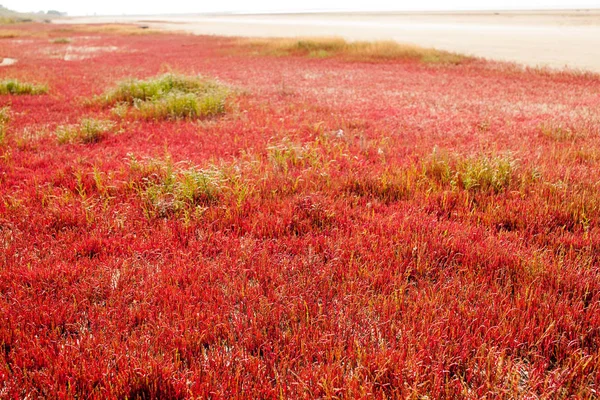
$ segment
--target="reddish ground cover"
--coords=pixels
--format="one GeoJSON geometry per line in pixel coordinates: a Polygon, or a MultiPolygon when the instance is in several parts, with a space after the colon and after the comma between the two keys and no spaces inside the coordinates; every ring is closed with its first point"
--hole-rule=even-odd
{"type": "Polygon", "coordinates": [[[16,64],[0,68],[0,77],[48,84],[48,95],[0,96],[10,115],[0,150],[0,398],[458,398],[596,398],[600,376],[600,134],[600,78],[594,75],[543,72],[477,60],[455,65],[429,65],[413,61],[361,62],[330,58],[256,56],[234,48],[233,40],[172,34],[131,35],[58,26],[21,25],[0,40],[0,56],[18,59],[16,64]],[[222,116],[198,121],[157,121],[120,116],[89,100],[125,77],[146,78],[170,71],[208,76],[230,86],[233,93],[222,116]],[[114,121],[110,131],[91,143],[60,143],[54,133],[58,125],[73,124],[90,117],[114,121]],[[191,179],[204,185],[191,196],[185,195],[191,179]],[[69,37],[70,43],[56,43],[55,37],[69,37]]]}

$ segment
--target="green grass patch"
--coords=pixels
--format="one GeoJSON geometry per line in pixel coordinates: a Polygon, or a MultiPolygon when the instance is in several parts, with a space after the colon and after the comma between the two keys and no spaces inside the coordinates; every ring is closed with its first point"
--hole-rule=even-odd
{"type": "Polygon", "coordinates": [[[67,38],[56,38],[51,40],[51,43],[56,44],[67,44],[71,43],[71,39],[67,38]]]}
{"type": "Polygon", "coordinates": [[[10,120],[10,107],[6,106],[1,108],[0,109],[0,144],[1,146],[4,142],[6,137],[7,125],[10,120]]]}
{"type": "Polygon", "coordinates": [[[493,157],[483,156],[464,158],[451,157],[447,154],[440,154],[435,150],[431,157],[423,163],[423,175],[430,180],[438,183],[444,185],[448,184],[452,186],[472,191],[488,191],[499,192],[509,187],[513,178],[515,170],[515,162],[510,156],[499,156],[493,157]]]}
{"type": "Polygon", "coordinates": [[[384,203],[389,203],[397,201],[409,199],[412,193],[412,188],[414,188],[413,175],[413,170],[388,170],[382,174],[375,176],[368,174],[351,175],[343,185],[344,191],[358,196],[378,199],[384,203]]]}
{"type": "Polygon", "coordinates": [[[133,157],[130,161],[130,167],[133,173],[137,175],[141,174],[142,178],[131,184],[143,200],[144,211],[147,216],[163,218],[175,215],[197,211],[202,212],[206,206],[217,203],[222,197],[227,179],[223,171],[216,168],[201,169],[196,167],[177,165],[173,163],[171,158],[168,154],[163,161],[155,159],[143,164],[133,157]]]}
{"type": "Polygon", "coordinates": [[[81,143],[85,144],[92,143],[96,143],[102,140],[108,132],[112,131],[115,127],[115,123],[107,120],[101,120],[90,118],[82,119],[80,123],[76,125],[64,125],[57,127],[55,132],[57,139],[60,144],[75,143],[81,143]]]}
{"type": "Polygon", "coordinates": [[[34,84],[25,82],[21,82],[15,79],[8,79],[0,81],[0,95],[4,95],[8,94],[13,95],[33,95],[46,94],[48,91],[48,87],[45,85],[34,84]]]}
{"type": "Polygon", "coordinates": [[[225,112],[225,105],[224,96],[218,95],[209,95],[201,96],[191,93],[176,93],[169,93],[169,94],[154,101],[141,102],[138,106],[138,110],[143,117],[147,119],[194,119],[218,115],[225,112]]]}
{"type": "Polygon", "coordinates": [[[461,162],[459,166],[459,178],[464,188],[468,190],[494,191],[498,192],[506,188],[510,185],[514,168],[514,164],[512,160],[506,157],[480,157],[467,159],[461,162]]]}
{"type": "Polygon", "coordinates": [[[455,53],[429,48],[425,48],[413,45],[400,43],[393,41],[347,41],[341,38],[333,37],[315,37],[313,38],[275,38],[243,39],[239,43],[242,47],[246,47],[257,53],[277,56],[296,55],[317,58],[324,58],[338,56],[354,61],[398,60],[399,59],[414,60],[426,63],[458,64],[469,59],[469,57],[455,53]]]}
{"type": "Polygon", "coordinates": [[[589,127],[568,125],[562,123],[558,123],[550,121],[540,124],[539,129],[542,135],[549,140],[559,142],[572,142],[587,136],[592,136],[592,129],[585,129],[589,127]]]}
{"type": "Polygon", "coordinates": [[[225,113],[226,100],[230,93],[229,88],[215,81],[199,76],[191,77],[173,74],[165,74],[157,77],[144,80],[130,79],[123,81],[115,88],[100,96],[99,101],[106,105],[113,106],[113,113],[120,116],[126,116],[131,110],[133,115],[148,119],[198,119],[216,116],[225,113]]]}

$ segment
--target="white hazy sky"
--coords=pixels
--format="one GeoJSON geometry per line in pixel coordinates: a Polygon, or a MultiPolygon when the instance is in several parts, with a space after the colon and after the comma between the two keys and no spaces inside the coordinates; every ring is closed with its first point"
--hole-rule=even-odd
{"type": "Polygon", "coordinates": [[[339,0],[305,0],[293,2],[287,2],[279,0],[230,0],[202,1],[170,0],[166,1],[136,0],[0,0],[1,4],[11,9],[24,12],[53,9],[67,12],[71,15],[91,15],[95,13],[110,15],[133,14],[190,13],[229,11],[248,12],[278,11],[359,10],[469,10],[514,9],[592,8],[600,8],[600,0],[488,0],[484,1],[468,0],[371,0],[367,1],[339,0]]]}

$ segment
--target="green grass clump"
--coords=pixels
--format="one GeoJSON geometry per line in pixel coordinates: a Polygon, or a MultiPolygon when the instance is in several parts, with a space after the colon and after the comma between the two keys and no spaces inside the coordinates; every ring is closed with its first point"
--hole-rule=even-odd
{"type": "Polygon", "coordinates": [[[128,114],[129,109],[129,105],[126,103],[117,103],[110,110],[112,114],[120,118],[125,118],[128,114]]]}
{"type": "Polygon", "coordinates": [[[507,157],[494,157],[492,158],[484,157],[467,159],[461,162],[459,168],[460,179],[464,189],[471,190],[491,191],[498,192],[506,188],[510,185],[514,168],[514,162],[507,157]]]}
{"type": "Polygon", "coordinates": [[[56,44],[67,44],[71,43],[71,39],[67,38],[56,38],[52,40],[51,39],[51,43],[56,44]]]}
{"type": "Polygon", "coordinates": [[[455,157],[453,158],[446,154],[439,154],[435,150],[431,157],[427,161],[423,163],[423,175],[431,180],[441,184],[448,184],[454,187],[459,187],[466,190],[475,191],[489,191],[498,192],[506,188],[510,185],[514,174],[515,164],[514,160],[508,156],[496,157],[483,156],[460,159],[455,157]]]}
{"type": "Polygon", "coordinates": [[[6,135],[7,125],[10,120],[10,108],[7,106],[0,108],[0,146],[4,143],[6,135]]]}
{"type": "Polygon", "coordinates": [[[225,102],[229,92],[228,88],[214,81],[201,77],[190,77],[173,74],[164,74],[164,75],[146,80],[138,80],[130,79],[122,82],[115,88],[105,93],[100,99],[105,105],[115,105],[119,108],[117,114],[126,115],[122,107],[127,106],[135,110],[140,117],[148,119],[195,119],[215,116],[225,112],[225,102]]]}
{"type": "Polygon", "coordinates": [[[217,86],[214,82],[206,80],[200,77],[189,77],[173,74],[164,74],[164,75],[146,80],[129,79],[120,83],[117,88],[110,91],[105,94],[105,101],[111,104],[116,103],[128,103],[132,104],[136,101],[145,101],[164,96],[172,92],[193,93],[205,92],[217,86]]]}
{"type": "Polygon", "coordinates": [[[338,56],[354,61],[394,60],[399,59],[415,60],[426,63],[458,64],[468,59],[466,56],[441,50],[400,43],[393,41],[347,41],[342,38],[334,37],[315,37],[311,38],[277,38],[243,39],[240,44],[259,53],[281,56],[290,55],[297,55],[318,58],[324,58],[338,56]]]}
{"type": "Polygon", "coordinates": [[[386,171],[382,174],[378,176],[372,176],[368,174],[355,176],[351,176],[344,185],[344,191],[360,196],[379,199],[382,203],[389,203],[410,198],[411,192],[411,188],[415,186],[411,178],[411,172],[402,170],[398,171],[386,171]]]}
{"type": "Polygon", "coordinates": [[[195,209],[200,209],[216,202],[220,199],[223,193],[225,178],[223,172],[215,168],[209,169],[201,169],[194,167],[179,167],[174,164],[169,155],[163,160],[154,160],[150,163],[145,165],[139,163],[134,158],[129,166],[145,176],[139,184],[134,184],[144,203],[145,214],[149,217],[167,217],[195,209]]]}
{"type": "Polygon", "coordinates": [[[434,151],[429,159],[423,163],[423,175],[424,175],[431,180],[444,184],[452,183],[456,172],[452,161],[446,153],[439,153],[436,149],[434,151]]]}
{"type": "Polygon", "coordinates": [[[141,102],[137,107],[141,115],[147,119],[194,119],[222,114],[225,110],[225,97],[220,95],[198,96],[192,93],[179,93],[175,92],[167,95],[154,101],[141,102]]]}
{"type": "Polygon", "coordinates": [[[45,85],[40,85],[24,82],[20,82],[15,79],[8,79],[0,81],[0,95],[10,94],[11,95],[33,95],[46,94],[48,91],[48,87],[45,85]]]}
{"type": "Polygon", "coordinates": [[[84,144],[100,142],[107,133],[114,129],[115,125],[114,122],[105,120],[99,120],[91,118],[80,120],[82,121],[77,125],[64,125],[57,128],[55,133],[58,141],[60,144],[73,143],[84,143],[84,144]]]}
{"type": "Polygon", "coordinates": [[[4,124],[10,121],[10,108],[9,106],[5,106],[1,108],[0,109],[0,124],[4,124]]]}
{"type": "Polygon", "coordinates": [[[589,130],[584,129],[576,130],[575,127],[553,122],[545,122],[538,127],[542,135],[548,139],[559,142],[572,142],[578,139],[580,139],[586,136],[585,133],[590,134],[589,130]]]}

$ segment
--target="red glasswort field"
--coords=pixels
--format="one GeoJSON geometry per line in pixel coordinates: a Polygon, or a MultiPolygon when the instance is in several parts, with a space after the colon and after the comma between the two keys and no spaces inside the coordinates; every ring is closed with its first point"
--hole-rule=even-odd
{"type": "Polygon", "coordinates": [[[18,61],[0,68],[4,90],[0,100],[0,398],[178,399],[183,398],[472,398],[598,398],[600,376],[600,77],[589,74],[533,70],[475,59],[440,60],[429,57],[345,57],[346,51],[295,46],[263,52],[232,39],[163,33],[136,34],[135,28],[20,24],[1,34],[0,55],[18,61]],[[158,93],[163,97],[106,96],[126,78],[145,80],[143,93],[158,93]],[[200,76],[201,84],[182,83],[174,93],[150,86],[159,79],[200,76]]]}

